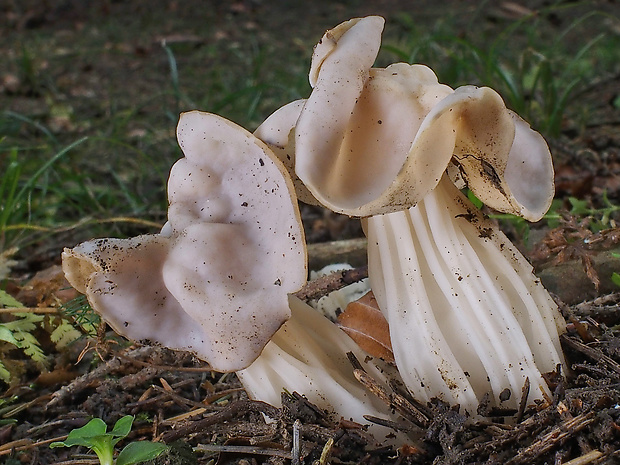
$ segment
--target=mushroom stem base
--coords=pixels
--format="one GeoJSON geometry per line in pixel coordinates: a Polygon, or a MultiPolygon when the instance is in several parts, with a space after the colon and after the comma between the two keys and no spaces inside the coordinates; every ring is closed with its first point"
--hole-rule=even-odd
{"type": "MultiPolygon", "coordinates": [[[[354,376],[354,369],[346,354],[352,352],[362,364],[367,373],[375,379],[385,383],[391,368],[380,361],[367,356],[352,339],[327,318],[298,298],[291,296],[289,300],[292,316],[277,332],[254,363],[237,374],[250,397],[277,406],[281,406],[281,395],[284,391],[300,393],[315,405],[335,415],[334,421],[343,418],[367,425],[366,415],[397,421],[397,418],[380,399],[368,391],[354,376]]],[[[372,423],[370,430],[376,439],[386,444],[401,444],[407,440],[404,434],[398,433],[394,436],[394,430],[372,423]]]]}

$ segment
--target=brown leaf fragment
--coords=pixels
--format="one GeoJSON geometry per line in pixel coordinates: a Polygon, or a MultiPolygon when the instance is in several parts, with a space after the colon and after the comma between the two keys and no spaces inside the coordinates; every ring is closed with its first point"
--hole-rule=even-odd
{"type": "Polygon", "coordinates": [[[394,362],[394,357],[390,339],[388,322],[379,309],[375,298],[371,290],[358,300],[348,304],[345,311],[338,316],[338,323],[341,329],[345,332],[366,352],[372,356],[380,358],[388,362],[394,362]]]}
{"type": "Polygon", "coordinates": [[[78,296],[77,290],[73,289],[65,277],[60,265],[55,265],[37,272],[34,276],[28,283],[22,286],[16,298],[27,307],[47,307],[58,306],[78,296]]]}
{"type": "Polygon", "coordinates": [[[596,270],[593,263],[592,258],[589,254],[585,253],[581,256],[582,263],[587,276],[593,284],[596,290],[598,291],[600,286],[600,279],[596,270]]]}
{"type": "Polygon", "coordinates": [[[40,374],[36,379],[36,384],[41,386],[48,387],[58,385],[63,385],[67,384],[72,381],[78,376],[78,372],[71,370],[69,366],[57,368],[50,372],[45,372],[40,374]]]}

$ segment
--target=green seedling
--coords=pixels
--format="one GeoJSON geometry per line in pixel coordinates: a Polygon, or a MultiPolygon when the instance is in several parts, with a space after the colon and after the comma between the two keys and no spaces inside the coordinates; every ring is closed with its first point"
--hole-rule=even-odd
{"type": "Polygon", "coordinates": [[[154,459],[167,449],[166,445],[159,443],[147,441],[135,441],[128,444],[119,454],[115,462],[113,458],[115,445],[130,433],[134,417],[127,415],[118,420],[111,431],[107,433],[107,425],[100,418],[94,418],[83,427],[72,430],[65,441],[50,444],[51,448],[63,447],[84,446],[93,450],[99,459],[101,465],[131,465],[154,459]]]}

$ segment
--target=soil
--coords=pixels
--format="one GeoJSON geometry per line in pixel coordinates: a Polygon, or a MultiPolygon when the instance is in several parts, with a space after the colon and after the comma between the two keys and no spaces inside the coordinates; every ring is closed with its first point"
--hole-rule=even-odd
{"type": "MultiPolygon", "coordinates": [[[[498,412],[480,404],[485,421],[469,419],[454,407],[438,401],[419,407],[427,422],[409,420],[408,427],[421,439],[397,450],[378,447],[361,425],[333,419],[303,399],[303,393],[284,394],[281,409],[248,399],[234,375],[215,374],[192,356],[155,347],[127,344],[101,326],[99,341],[80,342],[67,351],[56,352],[50,342],[47,348],[55,357],[51,371],[42,374],[24,361],[23,376],[0,396],[0,461],[7,464],[98,463],[85,449],[49,449],[48,444],[96,416],[111,424],[126,413],[137,416],[130,439],[161,439],[172,447],[153,464],[219,463],[289,463],[296,429],[304,463],[425,464],[467,464],[620,463],[620,296],[605,289],[570,294],[560,285],[557,298],[568,327],[562,341],[570,371],[548,376],[554,398],[519,412],[498,412]]],[[[489,4],[455,0],[441,4],[425,0],[405,4],[395,0],[331,2],[157,0],[84,2],[74,1],[0,0],[0,50],[8,56],[18,56],[21,43],[40,40],[54,48],[54,59],[43,65],[45,78],[29,80],[16,69],[0,70],[0,107],[47,122],[61,141],[75,141],[75,136],[108,126],[107,112],[121,112],[140,101],[143,106],[130,130],[138,134],[147,125],[157,125],[159,138],[145,145],[144,150],[162,150],[171,162],[178,154],[155,146],[173,137],[174,121],[144,117],[160,105],[141,99],[170,86],[168,62],[160,47],[162,39],[179,44],[178,66],[190,68],[193,49],[214,49],[204,67],[224,66],[234,55],[217,54],[218,47],[230,51],[249,44],[277,56],[293,49],[299,56],[299,66],[307,67],[309,47],[331,26],[356,15],[381,14],[394,23],[393,34],[398,37],[403,12],[419,21],[432,22],[446,14],[463,19],[454,23],[466,33],[471,12],[484,8],[482,29],[520,14],[514,3],[489,4]],[[70,119],[50,111],[40,86],[52,86],[56,95],[71,102],[73,115],[70,119]],[[75,48],[92,46],[96,37],[98,51],[75,62],[75,48]],[[88,126],[95,120],[101,127],[88,126]]],[[[571,197],[588,200],[593,208],[620,203],[620,117],[617,104],[620,76],[612,74],[581,90],[578,98],[588,103],[589,121],[586,129],[573,122],[581,107],[568,114],[560,136],[550,141],[556,167],[557,198],[568,210],[571,197]]],[[[620,235],[615,227],[597,234],[565,212],[557,229],[533,225],[534,244],[519,244],[540,272],[564,266],[582,270],[581,278],[591,290],[598,277],[593,257],[617,247],[620,235]]],[[[30,259],[22,258],[6,288],[16,296],[30,285],[33,273],[57,265],[60,249],[86,238],[75,235],[32,246],[30,259]]],[[[306,206],[303,211],[309,242],[324,242],[362,236],[357,223],[306,206]]],[[[225,104],[220,109],[225,116],[244,121],[250,129],[283,102],[269,95],[263,111],[250,116],[229,114],[225,104]]],[[[150,181],[140,185],[144,193],[161,191],[163,185],[150,181]]],[[[615,2],[597,2],[596,7],[618,14],[615,2]]],[[[521,242],[514,225],[505,224],[506,233],[521,242]]],[[[49,297],[29,295],[36,306],[49,297]]],[[[548,18],[550,25],[568,20],[560,16],[548,18]]],[[[60,296],[61,284],[45,291],[60,296]]],[[[417,404],[398,388],[391,396],[402,396],[417,404]]],[[[166,212],[158,210],[151,215],[158,221],[166,212]]],[[[198,75],[184,74],[182,79],[198,79],[198,75]]],[[[98,159],[88,163],[96,171],[98,159]]],[[[529,2],[534,10],[543,3],[529,2]]],[[[190,97],[202,101],[198,91],[190,97]]],[[[122,153],[105,157],[122,159],[122,153]]]]}

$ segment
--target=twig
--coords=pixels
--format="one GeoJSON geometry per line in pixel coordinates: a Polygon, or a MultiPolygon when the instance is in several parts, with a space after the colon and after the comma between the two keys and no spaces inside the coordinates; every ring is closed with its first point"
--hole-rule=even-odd
{"type": "Polygon", "coordinates": [[[567,439],[591,424],[596,421],[595,412],[590,411],[584,414],[582,414],[563,422],[525,448],[521,449],[516,455],[505,463],[505,465],[514,465],[530,463],[536,458],[550,451],[557,445],[561,444],[567,439]]]}
{"type": "Polygon", "coordinates": [[[319,461],[319,465],[326,465],[331,462],[330,461],[332,450],[334,443],[334,439],[330,438],[326,443],[321,453],[319,461]]]}
{"type": "MultiPolygon", "coordinates": [[[[364,419],[372,423],[392,429],[396,431],[404,429],[403,425],[389,419],[381,418],[371,415],[363,415],[364,419]]],[[[413,428],[409,428],[405,431],[413,431],[413,428]]]]}
{"type": "Polygon", "coordinates": [[[74,230],[86,225],[93,224],[118,223],[131,223],[157,229],[161,229],[162,225],[161,223],[143,219],[130,217],[114,217],[110,218],[86,218],[69,225],[57,227],[47,227],[25,223],[9,225],[4,228],[5,231],[16,230],[31,230],[45,232],[59,233],[74,230]]]}
{"type": "Polygon", "coordinates": [[[19,413],[32,407],[38,404],[44,403],[49,401],[51,397],[51,394],[45,394],[30,401],[21,403],[13,406],[6,410],[2,412],[2,418],[10,418],[15,416],[19,413]]]}
{"type": "Polygon", "coordinates": [[[364,385],[368,390],[384,402],[391,408],[395,408],[401,415],[416,425],[424,428],[428,426],[429,422],[429,417],[423,410],[416,405],[417,401],[412,402],[402,395],[397,392],[393,385],[389,385],[393,392],[390,393],[384,388],[365,371],[357,358],[351,351],[346,354],[354,370],[354,375],[358,381],[364,385]]]}
{"type": "Polygon", "coordinates": [[[608,373],[616,380],[620,380],[620,365],[601,351],[600,350],[586,345],[576,340],[565,335],[562,335],[560,340],[571,348],[580,352],[595,361],[601,364],[615,373],[608,373]]]}
{"type": "MultiPolygon", "coordinates": [[[[64,386],[60,389],[52,394],[53,397],[47,405],[47,409],[53,407],[69,398],[74,394],[82,391],[90,386],[97,386],[101,384],[105,378],[107,374],[122,368],[122,362],[120,357],[115,356],[104,364],[89,372],[77,378],[68,385],[64,386]]],[[[133,355],[139,356],[150,351],[150,347],[141,347],[130,352],[133,355]]]]}
{"type": "Polygon", "coordinates": [[[162,371],[199,373],[206,372],[210,372],[214,370],[211,367],[207,365],[200,367],[182,367],[170,365],[157,365],[132,358],[122,354],[116,354],[116,356],[137,365],[152,367],[162,371]]]}
{"type": "Polygon", "coordinates": [[[244,387],[239,387],[237,388],[232,388],[218,391],[206,397],[202,402],[204,404],[209,405],[213,404],[223,398],[239,392],[244,392],[244,387]]]}
{"type": "Polygon", "coordinates": [[[347,263],[354,267],[361,266],[367,263],[367,242],[366,238],[351,239],[319,243],[313,243],[308,245],[309,269],[313,270],[317,270],[334,263],[347,263]]]}
{"type": "Polygon", "coordinates": [[[158,392],[162,395],[156,397],[167,397],[174,401],[178,406],[184,407],[205,408],[207,405],[186,398],[174,392],[169,391],[161,387],[156,385],[152,385],[153,390],[158,392]]]}
{"type": "Polygon", "coordinates": [[[46,314],[56,314],[61,312],[61,308],[49,307],[6,307],[0,309],[0,314],[23,313],[46,314]]]}
{"type": "Polygon", "coordinates": [[[7,455],[13,452],[18,451],[22,451],[34,448],[45,445],[49,445],[53,442],[59,441],[63,441],[67,439],[67,435],[57,437],[53,438],[36,442],[33,442],[29,439],[22,439],[10,442],[0,446],[0,455],[7,455]]]}
{"type": "Polygon", "coordinates": [[[546,426],[554,424],[555,420],[554,418],[557,413],[555,409],[548,407],[517,424],[511,429],[503,433],[499,434],[491,440],[483,443],[472,443],[472,453],[477,457],[490,454],[494,451],[498,451],[505,450],[510,443],[514,443],[526,437],[536,437],[536,431],[546,426]]]}
{"type": "Polygon", "coordinates": [[[240,400],[231,404],[223,410],[196,421],[186,426],[164,434],[162,439],[165,443],[169,443],[191,434],[196,433],[203,429],[214,424],[228,420],[242,414],[254,412],[262,413],[272,418],[279,418],[280,414],[279,409],[264,402],[248,400],[240,400]]]}
{"type": "Polygon", "coordinates": [[[359,369],[354,369],[354,377],[361,383],[370,391],[389,406],[394,409],[404,417],[419,427],[426,428],[429,423],[429,419],[405,398],[401,395],[397,393],[390,393],[375,380],[363,370],[359,369]]]}
{"type": "Polygon", "coordinates": [[[597,450],[593,450],[581,456],[564,463],[564,465],[586,465],[600,458],[605,454],[597,450]]]}
{"type": "Polygon", "coordinates": [[[616,305],[620,300],[620,293],[617,292],[598,297],[592,300],[586,301],[578,304],[573,307],[576,310],[580,311],[585,309],[589,309],[594,306],[598,307],[610,304],[616,305]]]}
{"type": "MultiPolygon", "coordinates": [[[[564,421],[568,421],[574,419],[574,416],[570,412],[566,404],[562,401],[557,405],[556,409],[560,415],[560,418],[564,421]]],[[[590,453],[592,449],[584,437],[580,436],[576,437],[581,454],[584,455],[590,453]]]]}
{"type": "Polygon", "coordinates": [[[293,437],[291,453],[291,465],[301,465],[300,449],[300,435],[301,421],[298,419],[296,419],[293,424],[293,437]]]}
{"type": "Polygon", "coordinates": [[[253,446],[233,445],[200,444],[192,450],[202,452],[235,453],[253,455],[275,456],[290,460],[292,459],[291,453],[287,451],[274,448],[265,448],[253,446]]]}
{"type": "Polygon", "coordinates": [[[521,423],[524,415],[527,404],[527,400],[529,396],[530,388],[530,384],[529,377],[526,377],[522,390],[521,397],[516,418],[516,423],[521,423]]]}
{"type": "Polygon", "coordinates": [[[85,458],[83,459],[74,459],[67,461],[58,462],[54,462],[54,465],[98,465],[101,463],[98,458],[85,458]]]}
{"type": "Polygon", "coordinates": [[[367,265],[349,270],[337,271],[325,276],[323,276],[307,283],[302,289],[295,293],[295,296],[302,300],[308,301],[320,298],[332,292],[359,281],[368,277],[368,267],[367,265]]]}

